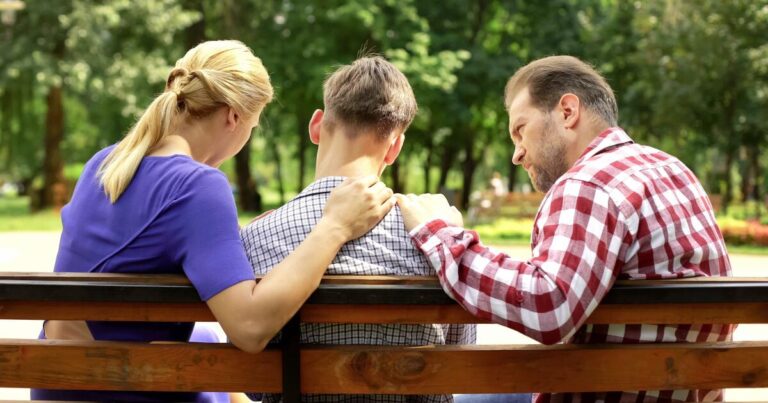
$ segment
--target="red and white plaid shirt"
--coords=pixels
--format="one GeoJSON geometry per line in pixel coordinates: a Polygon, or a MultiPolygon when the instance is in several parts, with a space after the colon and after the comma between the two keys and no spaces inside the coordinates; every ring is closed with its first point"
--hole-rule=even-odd
{"type": "MultiPolygon", "coordinates": [[[[708,198],[694,174],[679,160],[661,151],[637,144],[620,128],[610,128],[596,137],[571,169],[557,180],[543,200],[536,218],[531,239],[532,257],[528,260],[518,260],[482,245],[476,233],[435,220],[415,229],[411,234],[415,243],[427,256],[447,293],[475,316],[507,326],[543,343],[549,344],[565,341],[573,343],[623,343],[721,341],[730,340],[733,325],[583,325],[617,279],[668,279],[701,276],[730,276],[731,268],[725,245],[708,198]]],[[[722,399],[721,390],[679,390],[576,394],[541,394],[536,401],[603,401],[607,402],[642,401],[709,401],[722,399]]]]}

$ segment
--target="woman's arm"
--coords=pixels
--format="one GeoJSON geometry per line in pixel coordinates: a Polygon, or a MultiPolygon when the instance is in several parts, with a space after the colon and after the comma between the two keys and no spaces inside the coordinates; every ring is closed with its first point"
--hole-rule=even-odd
{"type": "Polygon", "coordinates": [[[257,286],[256,281],[244,281],[236,284],[215,295],[206,302],[233,344],[248,352],[259,352],[296,312],[317,287],[325,271],[345,243],[365,234],[387,214],[394,204],[393,192],[373,176],[362,178],[348,179],[332,192],[325,207],[323,217],[302,243],[284,260],[270,271],[257,286]]]}

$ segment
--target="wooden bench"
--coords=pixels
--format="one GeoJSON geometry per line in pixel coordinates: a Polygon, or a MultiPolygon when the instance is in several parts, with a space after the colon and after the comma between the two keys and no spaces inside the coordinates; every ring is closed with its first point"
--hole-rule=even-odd
{"type": "MultiPolygon", "coordinates": [[[[768,387],[768,341],[682,344],[607,345],[508,345],[384,347],[299,345],[299,322],[390,323],[479,323],[445,295],[434,278],[328,276],[297,316],[285,327],[282,345],[252,356],[226,344],[172,343],[150,344],[118,342],[0,339],[0,387],[105,390],[175,391],[239,391],[282,392],[286,402],[299,402],[299,393],[377,393],[400,394],[530,392],[563,392],[748,387],[768,387]]],[[[163,275],[0,273],[0,319],[118,320],[123,321],[213,321],[213,316],[184,277],[163,275]]],[[[592,323],[672,324],[677,323],[768,323],[768,278],[702,278],[670,281],[619,281],[588,321],[592,323]]]]}

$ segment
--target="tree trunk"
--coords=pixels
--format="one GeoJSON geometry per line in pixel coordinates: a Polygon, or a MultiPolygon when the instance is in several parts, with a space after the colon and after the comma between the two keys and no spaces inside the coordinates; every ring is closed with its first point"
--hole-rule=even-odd
{"type": "Polygon", "coordinates": [[[515,191],[515,188],[517,180],[517,170],[518,166],[514,164],[510,157],[510,161],[508,162],[509,166],[508,175],[508,192],[510,192],[511,193],[515,191]]]}
{"type": "Polygon", "coordinates": [[[235,165],[236,181],[238,189],[238,195],[240,210],[255,212],[262,210],[261,196],[258,191],[257,182],[253,179],[250,168],[251,150],[251,139],[249,139],[243,148],[235,157],[235,165]]]}
{"type": "Polygon", "coordinates": [[[389,169],[392,180],[392,190],[396,193],[403,193],[403,185],[401,181],[400,168],[400,162],[396,159],[392,165],[391,165],[389,169]]]}
{"type": "Polygon", "coordinates": [[[6,88],[0,97],[0,143],[2,154],[4,168],[7,172],[11,171],[14,140],[13,142],[14,137],[11,132],[11,121],[12,117],[11,104],[11,97],[10,88],[6,88]]]}
{"type": "MultiPolygon", "coordinates": [[[[297,154],[299,164],[298,171],[298,183],[297,192],[301,192],[305,186],[305,174],[307,162],[306,153],[309,143],[308,134],[303,130],[298,130],[299,140],[297,154]]],[[[302,113],[298,113],[296,116],[297,120],[297,128],[306,127],[307,122],[309,121],[309,117],[302,113]]]]}
{"type": "MultiPolygon", "coordinates": [[[[253,176],[250,167],[252,151],[251,146],[251,138],[235,156],[235,180],[237,184],[239,204],[241,210],[255,212],[262,210],[262,198],[258,190],[258,185],[253,176]]],[[[238,20],[239,15],[237,2],[227,1],[224,5],[224,12],[225,30],[228,35],[235,38],[239,36],[239,32],[238,28],[240,24],[238,20]]],[[[192,47],[207,39],[205,32],[206,27],[205,22],[205,18],[202,18],[186,30],[188,45],[192,47]]],[[[201,13],[205,12],[204,4],[202,0],[187,0],[187,5],[191,8],[201,13]]]]}
{"type": "Polygon", "coordinates": [[[751,188],[752,174],[751,170],[752,166],[750,162],[751,151],[745,147],[741,147],[739,153],[740,151],[741,169],[741,200],[743,202],[747,202],[751,198],[750,190],[751,188]]]}
{"type": "MultiPolygon", "coordinates": [[[[185,31],[184,35],[187,49],[190,49],[196,46],[200,43],[206,40],[205,29],[206,31],[205,17],[204,19],[205,12],[203,0],[187,0],[183,3],[186,8],[199,12],[202,16],[198,21],[188,27],[185,31]]],[[[235,28],[231,20],[231,12],[226,12],[225,16],[227,20],[228,30],[235,28]]],[[[225,3],[225,9],[230,10],[231,4],[225,3]]]]}
{"type": "Polygon", "coordinates": [[[732,200],[733,194],[733,184],[731,172],[735,151],[736,150],[728,150],[726,156],[724,178],[725,187],[722,202],[722,210],[725,215],[732,200]]]}
{"type": "Polygon", "coordinates": [[[749,189],[750,197],[756,201],[755,206],[755,218],[760,221],[761,217],[761,210],[763,203],[761,196],[761,185],[762,173],[760,165],[760,146],[756,146],[751,149],[750,161],[752,176],[751,189],[749,189]]]}
{"type": "Polygon", "coordinates": [[[63,174],[63,163],[61,151],[61,145],[64,133],[64,116],[62,100],[62,87],[54,85],[50,87],[47,97],[46,129],[45,136],[43,171],[44,181],[38,208],[53,207],[59,209],[66,203],[68,194],[63,174]]]}
{"type": "Polygon", "coordinates": [[[431,188],[431,180],[430,171],[432,166],[432,162],[434,153],[434,145],[430,138],[430,139],[426,145],[427,153],[425,162],[423,167],[424,181],[424,193],[429,192],[431,188]]]}
{"type": "Polygon", "coordinates": [[[474,151],[474,143],[469,139],[465,144],[465,157],[462,163],[462,180],[463,184],[462,189],[460,208],[465,209],[469,209],[469,200],[472,187],[473,177],[479,161],[475,158],[474,151]]]}
{"type": "Polygon", "coordinates": [[[276,139],[272,139],[272,141],[268,141],[269,146],[276,166],[276,173],[280,197],[280,201],[281,205],[285,203],[285,189],[283,177],[282,172],[282,165],[279,150],[276,139]]]}
{"type": "Polygon", "coordinates": [[[752,179],[750,193],[751,197],[755,200],[760,200],[761,188],[762,170],[760,164],[760,160],[761,150],[759,146],[755,146],[752,150],[750,161],[751,168],[752,174],[752,179]]]}
{"type": "Polygon", "coordinates": [[[742,182],[742,193],[744,201],[753,200],[757,200],[757,190],[759,171],[759,162],[757,157],[759,148],[757,146],[753,146],[744,150],[745,154],[745,157],[742,182]]]}
{"type": "Polygon", "coordinates": [[[444,149],[442,157],[440,164],[440,173],[436,190],[436,193],[438,193],[446,187],[447,179],[449,173],[455,158],[456,153],[456,149],[447,145],[444,149]]]}

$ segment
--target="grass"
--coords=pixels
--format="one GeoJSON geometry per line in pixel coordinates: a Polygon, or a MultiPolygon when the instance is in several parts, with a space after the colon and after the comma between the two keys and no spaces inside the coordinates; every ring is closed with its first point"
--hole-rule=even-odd
{"type": "MultiPolygon", "coordinates": [[[[523,219],[499,218],[492,222],[476,225],[472,229],[476,230],[484,244],[489,244],[501,246],[518,246],[530,244],[530,236],[533,225],[533,219],[523,219]]],[[[727,249],[730,254],[768,255],[768,248],[763,246],[743,245],[732,245],[728,244],[727,249]]],[[[732,218],[724,218],[722,223],[719,217],[718,220],[719,225],[734,225],[736,220],[732,218]]],[[[742,225],[746,226],[746,222],[742,225]]]]}
{"type": "Polygon", "coordinates": [[[471,229],[476,231],[484,243],[489,244],[497,244],[501,245],[508,244],[526,244],[530,242],[531,232],[533,225],[533,219],[500,218],[491,222],[474,225],[471,229]]]}
{"type": "Polygon", "coordinates": [[[29,207],[29,201],[27,197],[0,197],[0,231],[61,231],[62,227],[59,213],[52,210],[46,210],[34,213],[31,213],[29,207]]]}
{"type": "MultiPolygon", "coordinates": [[[[62,225],[60,215],[57,211],[50,209],[43,210],[38,212],[31,212],[29,208],[29,197],[14,197],[0,196],[0,232],[31,231],[62,231],[62,225]]],[[[258,213],[248,212],[239,212],[238,220],[241,225],[245,225],[258,215],[258,213]]],[[[276,201],[272,201],[268,200],[265,209],[273,209],[279,207],[276,201]]]]}
{"type": "MultiPolygon", "coordinates": [[[[52,210],[30,213],[28,206],[28,197],[0,197],[0,232],[17,231],[62,231],[60,215],[52,210]]],[[[483,243],[501,246],[512,245],[516,246],[529,245],[533,220],[528,218],[499,218],[490,222],[480,223],[471,228],[477,231],[483,243]]],[[[759,255],[768,255],[768,248],[759,246],[741,245],[728,245],[729,253],[759,255]]],[[[238,219],[241,225],[246,225],[259,214],[250,212],[240,212],[238,219]]],[[[719,225],[739,225],[740,221],[733,218],[718,217],[719,225]]],[[[266,199],[267,209],[276,208],[278,201],[266,199]]]]}

